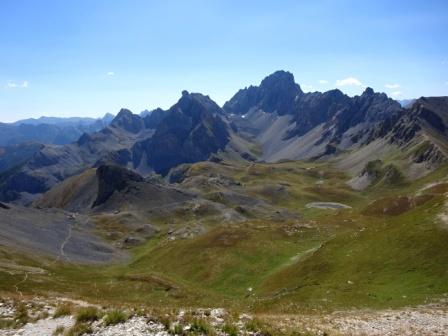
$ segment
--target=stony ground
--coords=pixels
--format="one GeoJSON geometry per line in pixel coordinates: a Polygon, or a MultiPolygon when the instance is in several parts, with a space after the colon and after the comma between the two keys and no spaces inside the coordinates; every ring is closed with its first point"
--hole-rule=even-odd
{"type": "Polygon", "coordinates": [[[93,328],[92,336],[119,336],[123,335],[132,336],[166,336],[171,335],[165,329],[164,325],[162,324],[150,321],[143,317],[134,317],[123,323],[112,326],[104,327],[101,322],[96,324],[93,328]]]}
{"type": "MultiPolygon", "coordinates": [[[[234,324],[241,335],[267,335],[260,332],[249,331],[245,328],[246,322],[255,318],[266,322],[273,326],[273,330],[278,330],[288,334],[295,330],[312,335],[318,335],[353,336],[357,335],[368,336],[409,336],[413,335],[430,336],[437,336],[448,335],[448,305],[444,303],[397,310],[369,311],[345,311],[324,315],[262,315],[255,317],[245,314],[233,319],[234,324]]],[[[173,334],[166,328],[166,324],[156,320],[148,315],[132,315],[126,322],[108,326],[101,319],[90,324],[93,336],[167,336],[173,334]]],[[[40,303],[38,308],[46,313],[42,319],[37,318],[17,329],[0,329],[0,336],[53,336],[55,329],[62,326],[66,330],[70,329],[75,323],[75,318],[71,316],[53,318],[54,305],[46,303],[40,303]]],[[[185,316],[192,316],[207,320],[210,326],[215,328],[217,336],[229,335],[221,330],[229,314],[223,309],[201,309],[203,310],[187,311],[181,310],[176,314],[170,316],[171,327],[180,324],[185,332],[192,331],[193,326],[185,316]]],[[[3,300],[0,304],[0,319],[13,318],[15,313],[14,303],[3,300]]],[[[196,330],[194,334],[199,335],[204,334],[196,330]]],[[[34,316],[38,316],[37,311],[33,310],[34,316]]],[[[30,307],[35,307],[35,304],[26,304],[30,307]]],[[[81,301],[81,306],[86,305],[81,301]]],[[[271,331],[271,335],[277,334],[271,331]]]]}
{"type": "Polygon", "coordinates": [[[48,318],[40,320],[34,323],[29,323],[19,329],[15,330],[0,330],[0,335],[5,336],[52,336],[57,327],[61,326],[65,329],[68,329],[74,325],[74,320],[72,316],[68,317],[63,317],[54,319],[52,318],[48,318]]]}
{"type": "MultiPolygon", "coordinates": [[[[312,334],[320,334],[325,331],[328,335],[361,336],[436,336],[448,335],[448,307],[444,304],[437,304],[397,310],[369,311],[363,310],[336,312],[332,314],[320,316],[283,316],[281,324],[285,327],[289,325],[296,325],[302,330],[308,331],[312,334]]],[[[268,319],[277,319],[277,316],[269,316],[268,319]]]]}

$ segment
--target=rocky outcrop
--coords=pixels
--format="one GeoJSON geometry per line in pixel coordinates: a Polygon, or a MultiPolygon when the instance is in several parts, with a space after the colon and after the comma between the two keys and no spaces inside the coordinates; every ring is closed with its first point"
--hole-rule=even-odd
{"type": "Polygon", "coordinates": [[[139,175],[131,171],[121,167],[117,166],[109,166],[105,165],[99,167],[96,172],[98,180],[98,193],[97,198],[94,203],[93,207],[100,205],[108,200],[111,195],[116,191],[121,191],[130,186],[131,182],[143,182],[143,178],[139,175]]]}

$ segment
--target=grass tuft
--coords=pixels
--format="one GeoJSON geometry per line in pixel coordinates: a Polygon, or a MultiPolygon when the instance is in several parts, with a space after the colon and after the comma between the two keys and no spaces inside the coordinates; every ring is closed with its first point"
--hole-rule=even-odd
{"type": "Polygon", "coordinates": [[[196,334],[207,335],[214,335],[216,334],[214,329],[212,325],[207,321],[202,319],[196,319],[191,323],[190,330],[191,332],[196,334]]]}
{"type": "Polygon", "coordinates": [[[91,306],[89,307],[83,307],[77,310],[75,317],[77,322],[92,322],[98,320],[100,317],[100,313],[96,307],[91,306]]]}
{"type": "Polygon", "coordinates": [[[61,335],[64,333],[65,329],[65,327],[61,325],[60,326],[56,326],[58,327],[53,331],[52,336],[56,336],[61,335]]]}
{"type": "Polygon", "coordinates": [[[64,304],[59,304],[56,308],[56,309],[53,315],[53,318],[57,318],[59,317],[72,315],[73,311],[73,305],[69,303],[62,303],[64,304]]]}
{"type": "Polygon", "coordinates": [[[126,313],[120,310],[116,309],[111,311],[107,312],[104,318],[104,323],[106,326],[119,324],[127,321],[129,317],[126,313]]]}
{"type": "Polygon", "coordinates": [[[76,323],[74,326],[67,330],[67,332],[63,335],[66,336],[80,336],[86,334],[91,334],[93,331],[90,325],[86,323],[76,323]]]}
{"type": "Polygon", "coordinates": [[[186,334],[184,332],[183,326],[180,324],[176,324],[171,327],[168,328],[169,332],[169,334],[174,335],[182,335],[186,334]]]}
{"type": "Polygon", "coordinates": [[[231,336],[237,336],[239,335],[239,331],[237,327],[233,324],[228,322],[227,323],[226,322],[222,328],[222,330],[226,335],[231,336]]]}

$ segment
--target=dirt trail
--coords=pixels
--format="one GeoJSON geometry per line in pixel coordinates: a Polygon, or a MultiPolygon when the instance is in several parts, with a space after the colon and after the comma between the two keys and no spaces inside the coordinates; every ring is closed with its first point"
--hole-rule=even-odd
{"type": "Polygon", "coordinates": [[[72,236],[73,228],[71,223],[66,224],[68,225],[67,235],[66,236],[62,242],[59,249],[59,254],[57,258],[50,264],[53,265],[62,259],[65,259],[66,261],[70,261],[70,258],[66,255],[64,250],[67,243],[68,243],[72,236]]]}
{"type": "Polygon", "coordinates": [[[328,209],[334,210],[341,209],[350,209],[351,207],[345,204],[334,202],[313,202],[306,204],[307,209],[308,208],[328,209]]]}
{"type": "Polygon", "coordinates": [[[69,224],[68,229],[68,234],[64,241],[62,243],[60,249],[60,256],[64,258],[68,261],[69,261],[69,259],[65,254],[64,249],[66,245],[69,241],[72,235],[72,226],[73,225],[69,224]]]}
{"type": "Polygon", "coordinates": [[[24,283],[28,280],[28,272],[25,272],[24,275],[23,279],[19,281],[19,282],[14,285],[17,295],[18,293],[22,299],[23,296],[23,293],[20,291],[19,286],[24,283]]]}

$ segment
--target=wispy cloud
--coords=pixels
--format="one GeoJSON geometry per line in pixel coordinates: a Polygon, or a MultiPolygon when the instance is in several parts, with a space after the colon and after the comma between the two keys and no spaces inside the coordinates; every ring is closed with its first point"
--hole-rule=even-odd
{"type": "Polygon", "coordinates": [[[402,96],[402,92],[400,91],[395,91],[390,94],[394,97],[397,98],[402,96]]]}
{"type": "Polygon", "coordinates": [[[28,88],[29,84],[30,83],[26,80],[22,82],[20,82],[8,81],[7,85],[5,86],[8,88],[28,88]]]}
{"type": "Polygon", "coordinates": [[[107,76],[111,77],[115,75],[116,74],[112,71],[108,71],[110,72],[107,72],[107,76]]]}
{"type": "Polygon", "coordinates": [[[385,84],[385,87],[389,89],[397,89],[401,86],[398,84],[385,84]]]}
{"type": "Polygon", "coordinates": [[[359,86],[357,87],[363,86],[362,82],[358,79],[353,77],[349,77],[344,79],[338,80],[336,82],[336,86],[340,87],[347,86],[359,86]]]}
{"type": "Polygon", "coordinates": [[[319,80],[318,83],[321,84],[327,84],[330,82],[326,80],[319,80]]]}

